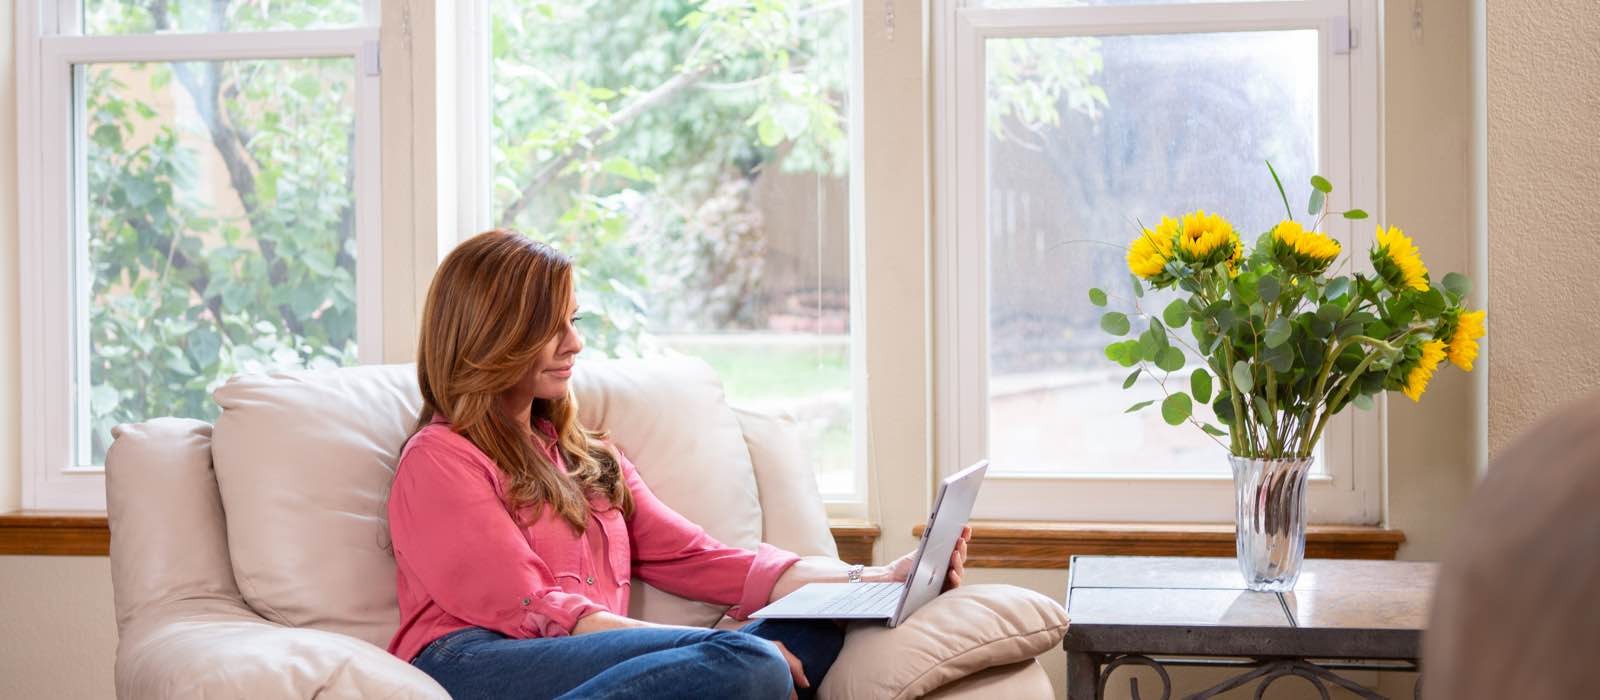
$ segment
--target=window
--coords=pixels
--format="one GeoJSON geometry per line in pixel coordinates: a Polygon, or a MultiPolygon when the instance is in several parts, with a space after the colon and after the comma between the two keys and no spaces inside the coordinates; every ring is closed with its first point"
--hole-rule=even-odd
{"type": "Polygon", "coordinates": [[[302,0],[278,3],[173,1],[44,0],[19,3],[19,25],[42,28],[19,43],[19,110],[22,150],[23,360],[24,507],[103,509],[103,462],[113,425],[168,415],[213,419],[217,411],[209,392],[237,372],[355,364],[381,358],[379,318],[376,0],[302,0]]]}
{"type": "Polygon", "coordinates": [[[852,19],[849,3],[806,0],[754,3],[665,3],[646,9],[629,0],[565,3],[534,0],[492,0],[481,23],[466,16],[460,44],[468,50],[459,82],[467,84],[489,63],[488,114],[461,120],[491,125],[486,162],[461,166],[492,172],[488,193],[464,192],[461,200],[489,212],[466,221],[513,228],[555,245],[575,259],[590,356],[640,356],[676,352],[703,358],[721,375],[731,404],[795,416],[826,496],[835,501],[860,500],[862,478],[852,449],[856,393],[852,391],[849,118],[852,19]],[[489,56],[474,53],[486,42],[489,56]]]}
{"type": "MultiPolygon", "coordinates": [[[[1201,208],[1223,213],[1242,232],[1264,232],[1284,215],[1263,161],[1271,161],[1291,186],[1319,173],[1338,184],[1340,193],[1382,218],[1377,185],[1376,6],[1367,0],[1309,0],[1272,3],[1040,2],[948,2],[936,14],[938,164],[936,174],[939,461],[945,473],[984,456],[992,459],[991,478],[976,509],[980,517],[1092,520],[1227,521],[1233,516],[1226,451],[1197,430],[1167,426],[1157,412],[1123,413],[1125,406],[1159,395],[1152,382],[1123,391],[1124,371],[1101,354],[1108,340],[1086,295],[1091,286],[1130,294],[1124,253],[1139,224],[1201,208]]],[[[1321,521],[1374,522],[1378,516],[1381,410],[1343,415],[1329,430],[1313,481],[1311,512],[1321,521]]],[[[1325,226],[1351,250],[1366,251],[1372,231],[1340,220],[1325,226]]],[[[1161,309],[1165,300],[1145,297],[1143,309],[1161,309]]]]}

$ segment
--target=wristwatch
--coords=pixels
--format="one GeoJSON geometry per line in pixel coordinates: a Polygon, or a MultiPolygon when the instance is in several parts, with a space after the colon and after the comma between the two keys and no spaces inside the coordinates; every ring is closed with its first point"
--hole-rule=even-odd
{"type": "Polygon", "coordinates": [[[850,583],[862,583],[862,573],[865,567],[861,564],[856,564],[850,566],[847,570],[847,578],[850,583]]]}

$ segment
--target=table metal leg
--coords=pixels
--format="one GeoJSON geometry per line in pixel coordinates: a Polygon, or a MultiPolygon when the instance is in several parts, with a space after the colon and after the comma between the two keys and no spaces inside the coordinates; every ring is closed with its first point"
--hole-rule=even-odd
{"type": "Polygon", "coordinates": [[[1067,700],[1101,700],[1098,694],[1101,656],[1089,652],[1067,651],[1067,700]]]}

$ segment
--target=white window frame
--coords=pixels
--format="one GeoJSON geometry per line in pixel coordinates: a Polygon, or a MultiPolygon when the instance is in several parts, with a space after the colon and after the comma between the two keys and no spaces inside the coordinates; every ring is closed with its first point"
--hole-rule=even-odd
{"type": "Polygon", "coordinates": [[[79,0],[22,0],[16,5],[21,322],[21,406],[22,508],[33,509],[104,510],[105,504],[104,466],[77,464],[75,424],[88,407],[87,299],[76,294],[87,275],[87,243],[75,233],[84,229],[85,214],[76,204],[85,186],[78,138],[81,111],[75,103],[72,66],[79,64],[145,61],[156,62],[347,57],[355,61],[355,177],[357,262],[357,353],[361,363],[380,362],[383,355],[379,90],[378,39],[379,0],[362,0],[363,24],[350,28],[283,31],[82,36],[79,0]]]}
{"type": "MultiPolygon", "coordinates": [[[[1381,107],[1379,9],[1377,0],[1324,0],[1005,9],[972,7],[965,0],[934,0],[935,278],[936,468],[945,475],[988,455],[988,308],[985,41],[991,38],[1091,36],[1303,29],[1320,32],[1319,161],[1322,172],[1375,218],[1353,224],[1335,216],[1324,227],[1350,251],[1357,270],[1371,271],[1364,253],[1372,243],[1373,221],[1384,221],[1381,182],[1381,107]]],[[[1228,522],[1234,518],[1231,479],[1221,471],[1215,476],[1130,475],[1022,475],[991,472],[973,515],[978,518],[1081,521],[1228,522]]],[[[1313,523],[1377,523],[1382,515],[1386,403],[1380,399],[1371,411],[1347,411],[1330,422],[1324,442],[1327,473],[1313,476],[1307,498],[1313,523]]],[[[1225,453],[1217,451],[1219,469],[1225,466],[1225,453]]]]}
{"type": "MultiPolygon", "coordinates": [[[[454,237],[448,240],[448,247],[488,227],[493,220],[492,135],[489,128],[492,105],[492,59],[486,38],[491,25],[490,0],[458,0],[454,18],[439,20],[455,22],[453,30],[441,31],[441,36],[453,36],[454,46],[440,51],[442,60],[454,63],[440,68],[441,75],[454,75],[454,110],[440,110],[441,143],[453,137],[453,157],[440,159],[441,169],[454,169],[455,179],[453,212],[440,211],[441,222],[454,222],[454,237]],[[443,129],[444,122],[452,120],[461,128],[443,129]]],[[[860,3],[851,3],[850,92],[847,125],[851,163],[849,179],[851,378],[853,388],[851,427],[852,437],[853,493],[823,493],[829,517],[860,518],[868,516],[869,439],[866,365],[865,302],[864,189],[859,173],[863,158],[862,39],[860,30],[863,10],[860,3]]]]}

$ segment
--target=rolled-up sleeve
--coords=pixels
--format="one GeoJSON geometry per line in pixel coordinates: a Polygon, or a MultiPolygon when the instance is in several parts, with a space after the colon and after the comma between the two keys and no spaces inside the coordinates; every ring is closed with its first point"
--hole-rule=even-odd
{"type": "Polygon", "coordinates": [[[724,545],[698,526],[660,501],[651,491],[625,456],[620,456],[624,477],[634,499],[634,511],[628,522],[629,536],[633,544],[634,573],[643,581],[674,594],[706,602],[733,606],[727,614],[741,621],[768,603],[775,583],[800,556],[762,542],[755,551],[724,545]]]}
{"type": "Polygon", "coordinates": [[[439,440],[413,440],[400,459],[388,502],[389,527],[397,561],[411,571],[427,593],[445,612],[466,622],[517,638],[567,636],[581,616],[605,609],[584,596],[562,591],[546,563],[534,552],[519,527],[503,507],[484,460],[439,440]]]}

